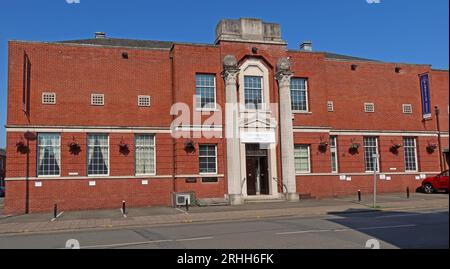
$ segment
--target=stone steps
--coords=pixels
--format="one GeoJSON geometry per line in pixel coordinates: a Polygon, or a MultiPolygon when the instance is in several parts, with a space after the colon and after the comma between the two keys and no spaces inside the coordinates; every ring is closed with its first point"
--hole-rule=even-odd
{"type": "Polygon", "coordinates": [[[214,206],[225,206],[230,205],[229,201],[223,198],[205,198],[203,199],[197,199],[197,204],[199,207],[214,206]]]}
{"type": "Polygon", "coordinates": [[[267,199],[251,199],[245,200],[245,203],[250,203],[248,204],[257,203],[277,203],[286,202],[286,200],[284,199],[271,199],[265,198],[267,199]]]}

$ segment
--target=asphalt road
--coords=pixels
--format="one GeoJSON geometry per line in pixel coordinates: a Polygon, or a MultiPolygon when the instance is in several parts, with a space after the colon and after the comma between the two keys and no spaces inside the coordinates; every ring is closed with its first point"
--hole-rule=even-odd
{"type": "Polygon", "coordinates": [[[448,209],[440,211],[414,212],[365,213],[335,215],[313,218],[287,218],[265,219],[257,221],[244,221],[238,222],[190,224],[156,227],[149,227],[66,232],[61,233],[4,235],[0,236],[0,249],[12,248],[17,249],[49,249],[65,248],[67,240],[76,239],[79,243],[81,248],[96,249],[126,248],[165,249],[336,249],[365,249],[367,240],[374,239],[379,240],[381,249],[401,248],[406,249],[429,248],[449,248],[449,220],[448,209]]]}

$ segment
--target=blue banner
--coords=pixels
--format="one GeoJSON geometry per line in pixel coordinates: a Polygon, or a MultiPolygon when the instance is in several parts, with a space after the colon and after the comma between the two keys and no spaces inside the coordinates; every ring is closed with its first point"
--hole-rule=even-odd
{"type": "Polygon", "coordinates": [[[423,74],[421,75],[420,76],[421,92],[422,98],[422,103],[423,119],[430,119],[432,115],[431,109],[431,105],[430,90],[429,75],[427,74],[423,74]]]}

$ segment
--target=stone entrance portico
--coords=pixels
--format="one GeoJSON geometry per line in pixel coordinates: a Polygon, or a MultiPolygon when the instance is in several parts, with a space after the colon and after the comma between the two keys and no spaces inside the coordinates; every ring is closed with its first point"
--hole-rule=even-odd
{"type": "MultiPolygon", "coordinates": [[[[276,70],[270,70],[262,58],[248,55],[238,61],[234,55],[226,55],[223,62],[223,77],[225,81],[226,101],[225,121],[227,148],[227,163],[228,199],[232,205],[241,204],[247,199],[255,198],[255,193],[259,196],[264,196],[269,199],[280,199],[279,186],[287,200],[297,200],[294,160],[294,147],[290,89],[290,80],[293,74],[290,70],[290,61],[286,58],[279,58],[276,70]],[[247,169],[255,169],[248,165],[247,146],[254,144],[267,151],[267,171],[258,172],[257,179],[256,193],[253,188],[254,175],[247,169]],[[256,108],[249,108],[244,101],[245,97],[244,78],[250,76],[260,78],[261,88],[261,102],[256,108]],[[271,104],[271,97],[275,90],[270,77],[275,72],[279,87],[279,97],[278,104],[271,104]],[[261,179],[268,184],[268,190],[261,191],[258,187],[261,179]],[[281,147],[281,165],[277,165],[277,146],[281,147]],[[278,178],[278,167],[281,167],[281,179],[278,178]],[[247,181],[250,177],[252,181],[250,185],[247,181]],[[277,139],[279,133],[281,137],[277,139]]],[[[222,21],[217,28],[217,43],[224,41],[232,42],[249,41],[257,43],[277,44],[284,45],[279,29],[276,24],[268,24],[258,20],[242,19],[238,21],[222,21]]],[[[258,171],[261,171],[261,165],[266,169],[265,158],[263,163],[258,163],[258,171]]]]}

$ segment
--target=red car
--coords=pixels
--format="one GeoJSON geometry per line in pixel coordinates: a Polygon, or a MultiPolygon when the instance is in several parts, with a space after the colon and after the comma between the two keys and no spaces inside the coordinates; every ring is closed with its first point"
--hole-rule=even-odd
{"type": "Polygon", "coordinates": [[[449,170],[446,171],[436,176],[427,178],[422,182],[422,186],[424,191],[429,194],[433,193],[436,191],[444,190],[448,192],[449,190],[449,170]]]}

